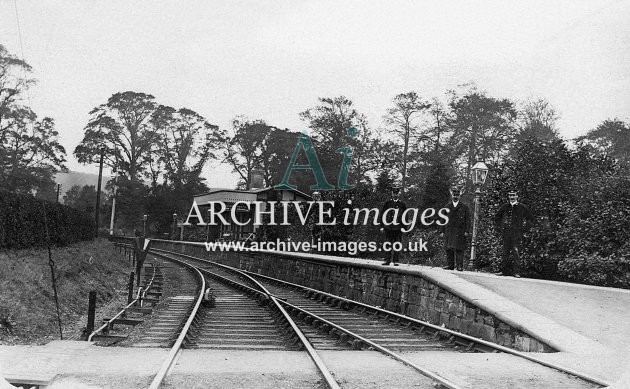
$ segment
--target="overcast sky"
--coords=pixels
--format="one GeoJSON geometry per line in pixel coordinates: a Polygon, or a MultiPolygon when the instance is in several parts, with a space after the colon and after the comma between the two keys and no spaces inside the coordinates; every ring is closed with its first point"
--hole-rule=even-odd
{"type": "MultiPolygon", "coordinates": [[[[160,104],[192,108],[213,123],[227,128],[235,115],[243,114],[252,119],[263,119],[274,126],[296,130],[306,129],[297,113],[316,105],[318,97],[348,96],[374,127],[380,127],[382,116],[396,94],[413,90],[425,97],[443,96],[445,91],[472,80],[494,97],[505,97],[519,101],[532,97],[545,97],[561,114],[560,135],[571,138],[585,133],[606,118],[630,119],[630,1],[186,1],[16,1],[10,0],[0,0],[0,42],[12,53],[22,57],[18,27],[19,20],[24,58],[33,68],[38,84],[29,91],[31,106],[38,115],[54,117],[72,170],[95,172],[97,167],[79,165],[71,154],[82,138],[90,109],[105,102],[115,92],[130,90],[152,94],[160,104]]],[[[218,168],[207,174],[209,186],[232,186],[236,181],[227,168],[218,168]]]]}

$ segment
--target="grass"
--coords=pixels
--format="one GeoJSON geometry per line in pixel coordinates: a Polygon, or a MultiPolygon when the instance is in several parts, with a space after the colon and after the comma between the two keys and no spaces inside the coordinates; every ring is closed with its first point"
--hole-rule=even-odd
{"type": "MultiPolygon", "coordinates": [[[[59,331],[47,249],[27,249],[25,250],[0,250],[0,324],[4,318],[9,317],[12,330],[8,331],[5,324],[0,326],[0,344],[42,344],[54,339],[59,339],[59,331]]],[[[83,242],[60,248],[52,248],[52,258],[55,263],[55,271],[64,339],[80,330],[86,324],[84,320],[87,311],[89,291],[97,291],[97,310],[119,296],[118,291],[125,289],[130,269],[129,264],[123,253],[117,252],[112,244],[103,238],[92,241],[83,242]]]]}

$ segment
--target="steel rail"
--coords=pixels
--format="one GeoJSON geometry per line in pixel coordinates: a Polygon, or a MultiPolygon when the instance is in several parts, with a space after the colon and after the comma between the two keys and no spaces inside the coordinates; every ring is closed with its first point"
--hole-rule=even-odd
{"type": "MultiPolygon", "coordinates": [[[[383,353],[413,368],[423,375],[450,389],[462,389],[462,387],[451,381],[427,369],[421,367],[390,350],[356,334],[344,328],[296,306],[284,301],[280,301],[263,285],[253,277],[248,274],[249,272],[234,268],[230,266],[216,263],[210,261],[202,260],[203,262],[207,262],[232,271],[248,278],[258,286],[280,310],[302,342],[311,356],[318,368],[326,378],[328,385],[333,389],[340,388],[338,384],[315,350],[297,326],[290,316],[281,305],[286,305],[292,308],[300,311],[347,334],[352,337],[373,347],[383,353]]],[[[179,254],[197,261],[197,258],[179,254]]]]}
{"type": "Polygon", "coordinates": [[[401,362],[413,368],[423,375],[450,389],[462,389],[462,387],[436,373],[417,365],[411,361],[398,354],[393,351],[355,333],[343,327],[323,318],[304,309],[282,300],[281,299],[280,303],[311,317],[342,332],[347,334],[351,337],[356,339],[401,362]]]}
{"type": "Polygon", "coordinates": [[[166,375],[177,359],[181,352],[181,348],[198,310],[203,299],[206,288],[205,278],[196,267],[178,259],[165,257],[171,260],[181,263],[194,270],[200,279],[201,286],[199,295],[195,304],[190,314],[175,343],[172,347],[166,359],[162,364],[158,372],[150,384],[149,389],[158,389],[166,375]]]}
{"type": "Polygon", "coordinates": [[[253,275],[257,277],[264,278],[287,285],[346,302],[350,304],[372,310],[393,317],[419,325],[424,326],[463,339],[483,345],[490,348],[516,356],[577,377],[604,387],[612,385],[605,381],[577,371],[573,369],[550,362],[545,361],[529,355],[523,352],[481,339],[430,323],[404,315],[366,304],[297,284],[244,270],[242,271],[253,275]]]}
{"type": "MultiPolygon", "coordinates": [[[[462,333],[411,317],[377,307],[338,296],[301,285],[244,270],[240,270],[246,273],[252,274],[258,277],[264,278],[305,290],[330,297],[335,299],[344,301],[350,304],[372,310],[416,324],[423,326],[463,339],[503,352],[522,358],[541,365],[579,378],[603,387],[611,386],[611,383],[584,373],[579,372],[571,368],[555,363],[546,361],[526,354],[526,353],[462,333]]],[[[198,261],[214,263],[205,259],[195,257],[175,252],[171,253],[190,258],[198,261]]],[[[163,249],[160,251],[171,252],[163,249]]],[[[218,264],[222,266],[228,265],[218,264]]]]}
{"type": "MultiPolygon", "coordinates": [[[[204,260],[201,261],[216,265],[225,269],[241,275],[245,277],[257,285],[275,307],[280,311],[284,318],[289,324],[294,332],[298,337],[325,380],[330,389],[341,389],[338,383],[332,375],[322,359],[303,333],[278,301],[275,296],[268,291],[260,282],[239,269],[229,266],[204,260]]],[[[195,260],[199,260],[197,258],[177,253],[174,254],[195,260]]],[[[214,275],[227,280],[231,283],[238,284],[238,283],[216,274],[212,273],[214,275]]],[[[168,250],[154,249],[150,249],[166,252],[168,250]]],[[[202,271],[211,272],[206,269],[197,269],[202,271]]],[[[252,289],[245,285],[240,286],[250,289],[252,289]]],[[[195,265],[188,264],[190,267],[195,265]]]]}
{"type": "Polygon", "coordinates": [[[156,275],[156,268],[157,267],[153,266],[153,273],[152,277],[150,281],[145,288],[139,288],[137,293],[136,298],[113,317],[108,321],[100,327],[92,332],[88,337],[87,341],[91,341],[94,336],[95,336],[104,329],[109,327],[114,321],[126,312],[126,310],[133,306],[139,299],[141,294],[143,298],[146,294],[146,292],[151,287],[156,275]],[[140,293],[144,289],[144,292],[140,293]]]}

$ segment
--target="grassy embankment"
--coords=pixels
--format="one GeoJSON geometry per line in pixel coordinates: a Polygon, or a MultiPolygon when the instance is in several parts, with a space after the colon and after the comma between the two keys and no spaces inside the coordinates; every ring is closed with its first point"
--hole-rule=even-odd
{"type": "MultiPolygon", "coordinates": [[[[0,326],[0,344],[42,344],[54,339],[60,339],[47,249],[27,249],[25,250],[0,250],[0,321],[8,316],[13,327],[11,333],[4,326],[0,326]]],[[[53,248],[52,255],[55,266],[64,339],[73,337],[85,326],[89,291],[97,291],[97,312],[107,304],[118,307],[124,298],[118,292],[126,289],[130,267],[123,253],[118,253],[110,242],[104,239],[92,240],[60,248],[53,248]]]]}

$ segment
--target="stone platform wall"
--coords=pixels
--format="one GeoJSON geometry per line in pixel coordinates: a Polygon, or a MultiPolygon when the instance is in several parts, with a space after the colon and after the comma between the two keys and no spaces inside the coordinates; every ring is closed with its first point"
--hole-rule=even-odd
{"type": "Polygon", "coordinates": [[[550,346],[507,324],[462,298],[422,276],[418,271],[394,267],[382,267],[377,261],[372,264],[356,263],[342,258],[303,254],[254,253],[236,252],[207,252],[203,246],[168,242],[153,242],[151,247],[175,251],[202,258],[211,259],[224,264],[302,285],[386,309],[480,338],[522,351],[543,352],[550,352],[554,351],[550,346]]]}

